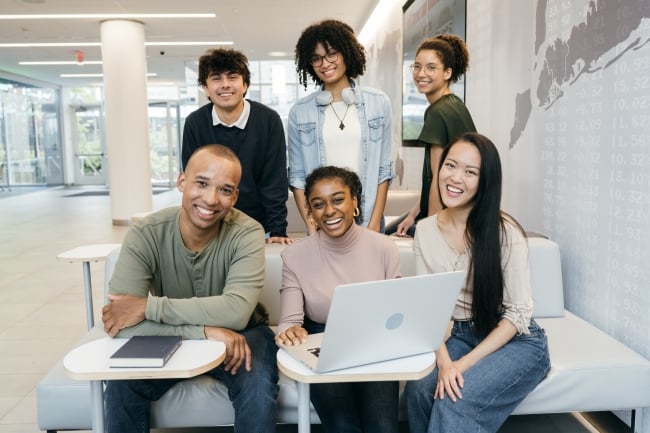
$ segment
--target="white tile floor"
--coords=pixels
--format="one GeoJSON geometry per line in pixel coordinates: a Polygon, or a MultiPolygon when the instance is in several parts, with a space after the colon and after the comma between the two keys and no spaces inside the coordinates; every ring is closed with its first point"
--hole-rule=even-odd
{"type": "MultiPolygon", "coordinates": [[[[15,187],[12,194],[0,191],[0,433],[39,433],[36,416],[35,387],[39,380],[57,360],[67,352],[86,329],[84,308],[82,270],[80,264],[55,261],[57,254],[80,245],[95,243],[120,243],[128,227],[112,226],[110,211],[110,198],[105,196],[63,197],[74,192],[61,187],[22,194],[15,187]]],[[[527,432],[582,433],[599,431],[591,427],[582,417],[570,415],[512,416],[500,433],[527,432]]],[[[179,203],[179,194],[174,191],[153,195],[154,210],[179,203]]],[[[103,265],[96,263],[91,265],[95,298],[99,300],[103,278],[103,265]]],[[[599,430],[611,433],[622,431],[607,413],[604,419],[614,426],[599,430]]],[[[186,433],[228,432],[232,429],[189,429],[186,433]]],[[[295,426],[283,426],[279,430],[283,432],[295,432],[295,426]]],[[[320,432],[316,425],[313,430],[320,432]]]]}

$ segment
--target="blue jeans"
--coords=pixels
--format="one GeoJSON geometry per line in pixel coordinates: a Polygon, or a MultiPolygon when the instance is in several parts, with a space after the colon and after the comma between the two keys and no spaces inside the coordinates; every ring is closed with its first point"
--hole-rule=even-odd
{"type": "MultiPolygon", "coordinates": [[[[546,376],[550,368],[550,363],[546,335],[533,319],[529,327],[530,334],[518,335],[498,350],[484,358],[463,373],[464,383],[462,390],[463,399],[458,399],[455,403],[447,396],[443,399],[433,399],[439,373],[437,367],[425,378],[407,383],[405,393],[410,433],[473,433],[496,432],[516,407],[546,376]]],[[[457,360],[469,352],[481,342],[482,338],[475,336],[472,331],[472,321],[455,321],[451,336],[446,342],[447,349],[452,360],[457,360]]]]}
{"type": "MultiPolygon", "coordinates": [[[[310,384],[310,399],[322,423],[322,429],[326,433],[398,433],[398,423],[399,384],[396,380],[388,382],[362,382],[310,384]]],[[[323,332],[325,326],[305,318],[304,328],[310,333],[323,332]]]]}
{"type": "MultiPolygon", "coordinates": [[[[251,371],[247,371],[243,368],[239,369],[235,375],[224,371],[223,365],[205,373],[224,383],[229,388],[229,397],[235,409],[235,422],[234,431],[238,433],[259,433],[276,431],[277,414],[278,376],[276,365],[276,346],[273,333],[268,326],[260,325],[240,332],[246,339],[252,354],[252,362],[251,371]]],[[[157,400],[176,383],[185,379],[165,379],[163,380],[133,380],[107,381],[105,395],[106,427],[107,433],[150,433],[150,402],[157,400]]],[[[211,404],[208,400],[204,404],[211,404]]]]}

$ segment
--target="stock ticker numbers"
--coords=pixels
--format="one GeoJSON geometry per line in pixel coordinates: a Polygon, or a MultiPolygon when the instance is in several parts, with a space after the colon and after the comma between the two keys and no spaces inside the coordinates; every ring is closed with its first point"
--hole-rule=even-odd
{"type": "MultiPolygon", "coordinates": [[[[544,230],[562,241],[563,260],[575,272],[567,278],[572,290],[568,292],[568,304],[579,305],[586,315],[606,310],[625,330],[646,315],[650,308],[643,291],[649,281],[650,245],[650,15],[650,9],[643,2],[593,1],[584,10],[568,10],[561,1],[548,1],[552,11],[545,14],[547,27],[556,29],[547,35],[546,51],[540,50],[539,82],[534,92],[538,99],[531,104],[543,114],[543,136],[537,137],[541,145],[540,160],[544,175],[542,186],[544,230]]],[[[627,343],[634,347],[640,345],[636,332],[630,332],[627,343]]]]}

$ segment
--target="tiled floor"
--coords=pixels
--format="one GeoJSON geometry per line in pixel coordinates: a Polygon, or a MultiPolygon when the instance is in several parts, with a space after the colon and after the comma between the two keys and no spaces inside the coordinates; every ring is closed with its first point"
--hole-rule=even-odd
{"type": "MultiPolygon", "coordinates": [[[[54,188],[21,194],[17,191],[0,194],[0,433],[39,433],[36,418],[35,387],[39,380],[55,362],[71,348],[74,343],[85,331],[85,321],[82,273],[81,265],[56,261],[57,254],[83,244],[120,242],[128,228],[111,225],[110,200],[108,196],[63,197],[77,191],[61,188],[54,188]]],[[[566,415],[512,416],[500,433],[544,433],[577,433],[598,432],[580,416],[566,415]]],[[[153,196],[154,209],[179,203],[179,193],[172,191],[153,196]]],[[[96,296],[99,300],[103,278],[103,265],[95,263],[91,267],[96,296]]],[[[599,431],[613,433],[620,431],[620,426],[610,414],[600,414],[605,426],[599,431]]],[[[227,427],[213,429],[189,430],[183,433],[224,433],[233,430],[227,427]]],[[[283,426],[278,430],[284,433],[295,432],[295,426],[283,426]]],[[[316,433],[321,431],[317,425],[312,429],[316,433]]]]}

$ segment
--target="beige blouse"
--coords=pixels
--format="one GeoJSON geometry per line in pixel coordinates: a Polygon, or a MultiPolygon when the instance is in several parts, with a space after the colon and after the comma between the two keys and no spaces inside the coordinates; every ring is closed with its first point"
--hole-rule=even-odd
{"type": "MultiPolygon", "coordinates": [[[[502,267],[504,275],[504,285],[503,306],[505,311],[503,317],[511,322],[516,328],[518,334],[529,334],[528,328],[533,310],[533,304],[530,279],[527,240],[522,234],[512,223],[506,222],[506,236],[502,244],[502,267]]],[[[418,223],[414,241],[414,250],[417,274],[426,274],[468,269],[470,257],[469,251],[457,252],[445,241],[438,226],[436,215],[423,219],[418,223]]],[[[453,320],[466,320],[471,319],[472,286],[467,282],[461,291],[452,315],[453,320]]]]}

